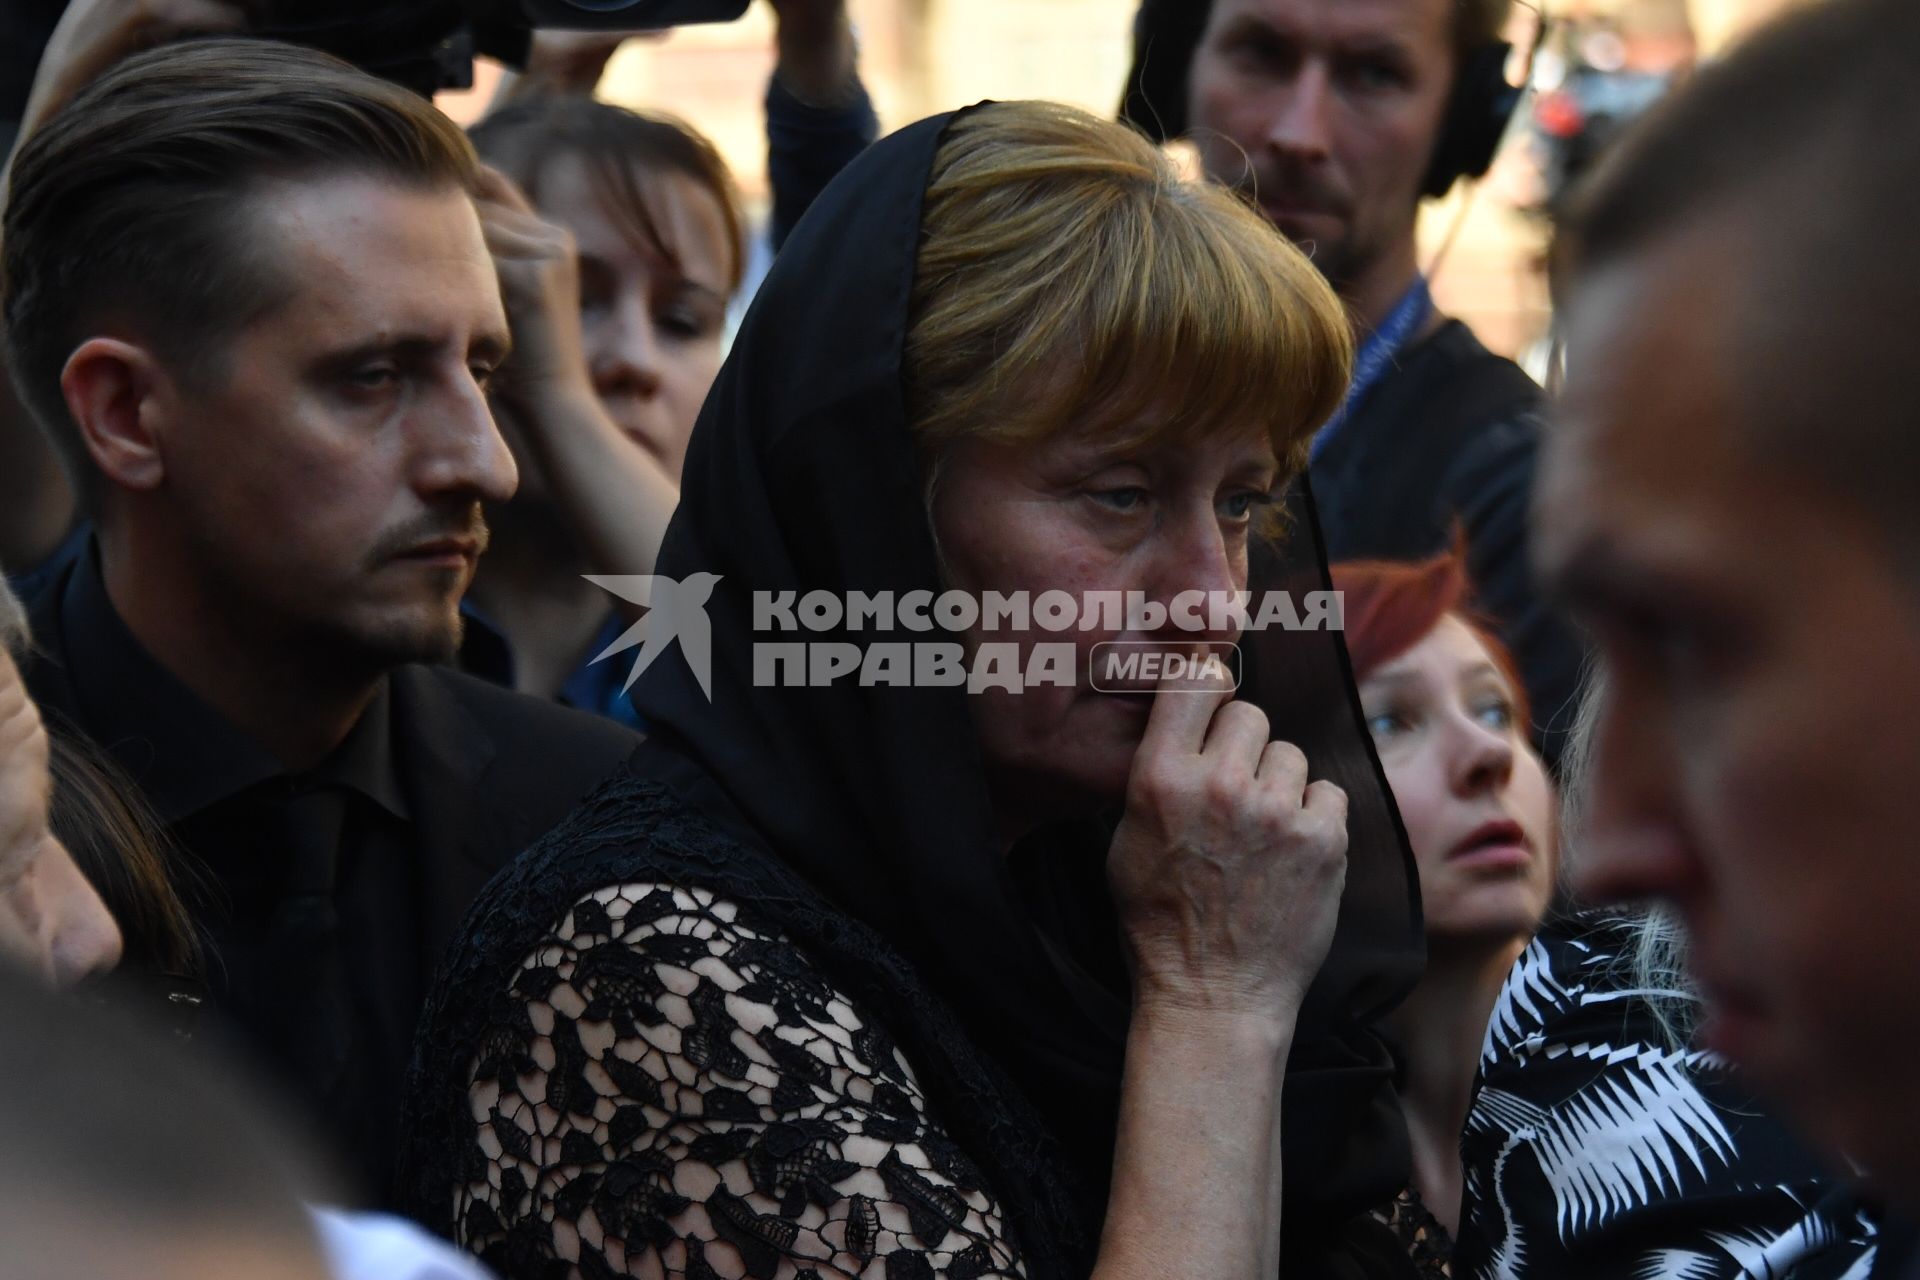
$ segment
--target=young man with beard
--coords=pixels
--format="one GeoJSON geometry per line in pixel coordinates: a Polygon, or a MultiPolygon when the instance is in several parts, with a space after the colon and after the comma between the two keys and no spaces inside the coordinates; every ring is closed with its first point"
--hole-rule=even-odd
{"type": "Polygon", "coordinates": [[[516,470],[486,408],[485,382],[510,345],[496,274],[473,202],[478,165],[462,133],[427,103],[320,53],[254,42],[213,39],[143,54],[109,71],[33,134],[15,157],[3,231],[5,329],[20,395],[64,452],[96,530],[88,549],[41,583],[30,605],[40,650],[25,673],[39,705],[91,737],[128,769],[203,875],[195,909],[213,944],[216,1003],[377,1191],[384,1190],[397,1100],[427,979],[476,890],[621,762],[636,740],[622,728],[469,680],[441,666],[460,640],[459,601],[487,540],[480,503],[512,494],[516,470]]]}

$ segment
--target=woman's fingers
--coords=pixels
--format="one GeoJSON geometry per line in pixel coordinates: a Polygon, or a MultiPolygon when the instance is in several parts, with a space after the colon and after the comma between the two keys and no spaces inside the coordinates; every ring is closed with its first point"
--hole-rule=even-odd
{"type": "Polygon", "coordinates": [[[1285,741],[1275,740],[1267,743],[1262,751],[1256,777],[1263,789],[1285,798],[1298,808],[1304,803],[1304,794],[1308,789],[1308,762],[1304,753],[1295,745],[1285,741]]]}
{"type": "Polygon", "coordinates": [[[1233,701],[1217,708],[1208,731],[1202,755],[1204,761],[1218,771],[1222,779],[1237,785],[1250,785],[1262,760],[1270,731],[1267,715],[1252,703],[1233,701]]]}
{"type": "Polygon", "coordinates": [[[1233,692],[1230,685],[1195,687],[1191,681],[1163,678],[1157,689],[1136,759],[1143,755],[1154,761],[1200,755],[1215,713],[1233,692]]]}

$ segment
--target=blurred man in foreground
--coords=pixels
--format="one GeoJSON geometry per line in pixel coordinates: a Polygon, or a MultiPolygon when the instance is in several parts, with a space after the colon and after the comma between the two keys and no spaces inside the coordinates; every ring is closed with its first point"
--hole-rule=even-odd
{"type": "Polygon", "coordinates": [[[1912,305],[1920,293],[1920,246],[1910,227],[1920,188],[1920,10],[1902,0],[1843,0],[1793,16],[1699,76],[1599,170],[1570,227],[1569,377],[1563,423],[1548,444],[1537,509],[1539,561],[1549,586],[1592,631],[1608,674],[1598,727],[1580,887],[1592,897],[1664,899],[1686,922],[1689,966],[1706,998],[1702,1043],[1729,1057],[1830,1149],[1854,1159],[1909,1212],[1920,1209],[1920,1096],[1911,1085],[1920,1050],[1920,879],[1913,779],[1920,770],[1920,513],[1911,493],[1920,462],[1911,404],[1912,305]]]}

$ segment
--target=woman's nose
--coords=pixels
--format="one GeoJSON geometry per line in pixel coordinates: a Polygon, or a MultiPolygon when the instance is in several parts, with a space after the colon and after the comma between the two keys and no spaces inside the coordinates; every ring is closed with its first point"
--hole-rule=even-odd
{"type": "Polygon", "coordinates": [[[627,298],[591,327],[587,335],[591,371],[596,389],[603,398],[623,395],[649,400],[659,392],[661,384],[660,350],[650,311],[639,298],[627,298]]]}
{"type": "Polygon", "coordinates": [[[1459,711],[1460,728],[1451,761],[1455,788],[1463,792],[1503,786],[1512,775],[1516,751],[1512,730],[1492,727],[1475,718],[1471,710],[1459,711]]]}
{"type": "Polygon", "coordinates": [[[1210,504],[1202,512],[1168,521],[1161,532],[1149,598],[1167,607],[1164,631],[1206,639],[1235,639],[1241,629],[1228,608],[1245,584],[1234,551],[1210,504]]]}

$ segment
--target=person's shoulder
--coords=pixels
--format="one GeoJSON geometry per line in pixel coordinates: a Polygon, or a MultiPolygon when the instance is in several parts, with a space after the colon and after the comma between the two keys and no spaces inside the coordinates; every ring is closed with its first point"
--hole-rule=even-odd
{"type": "Polygon", "coordinates": [[[456,707],[489,733],[499,751],[522,759],[604,760],[608,767],[627,758],[642,739],[637,732],[608,718],[509,690],[441,664],[409,664],[396,673],[396,685],[405,685],[412,702],[427,710],[456,707]]]}
{"type": "Polygon", "coordinates": [[[1545,390],[1514,361],[1493,351],[1484,344],[1470,326],[1456,317],[1445,318],[1433,332],[1417,344],[1413,352],[1451,369],[1475,371],[1486,376],[1502,378],[1517,391],[1522,393],[1529,387],[1538,399],[1544,401],[1545,390]]]}
{"type": "Polygon", "coordinates": [[[639,734],[608,719],[507,690],[441,665],[407,664],[392,676],[397,730],[412,745],[407,757],[436,776],[427,785],[445,786],[452,777],[483,792],[487,811],[509,820],[487,832],[503,851],[516,854],[531,838],[555,824],[598,784],[620,772],[642,740],[639,734]]]}
{"type": "Polygon", "coordinates": [[[1448,406],[1475,427],[1489,428],[1508,423],[1516,424],[1529,435],[1537,434],[1548,403],[1545,390],[1514,361],[1487,348],[1464,322],[1450,317],[1406,355],[1400,365],[1401,376],[1419,384],[1429,405],[1448,406]]]}

